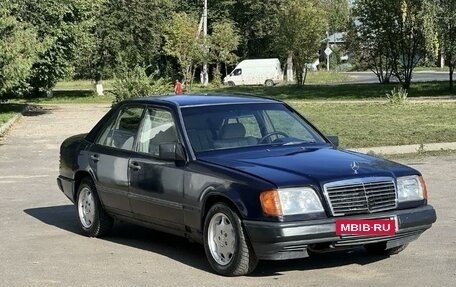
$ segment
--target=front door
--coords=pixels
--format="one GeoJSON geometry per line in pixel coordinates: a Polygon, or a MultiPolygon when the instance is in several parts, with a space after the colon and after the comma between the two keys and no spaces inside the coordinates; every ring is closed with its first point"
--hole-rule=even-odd
{"type": "Polygon", "coordinates": [[[111,118],[94,145],[90,148],[89,157],[90,165],[94,173],[96,187],[101,201],[106,209],[128,215],[131,211],[128,197],[129,175],[129,168],[128,166],[134,142],[139,128],[144,107],[138,106],[126,106],[119,111],[116,115],[111,118]]]}
{"type": "Polygon", "coordinates": [[[165,161],[159,159],[159,145],[166,143],[176,143],[180,142],[171,110],[152,107],[146,110],[143,122],[141,126],[135,151],[132,155],[129,163],[130,169],[130,192],[129,194],[131,207],[136,217],[169,228],[177,230],[183,230],[183,208],[182,204],[183,194],[183,181],[184,167],[179,165],[174,161],[165,161]]]}

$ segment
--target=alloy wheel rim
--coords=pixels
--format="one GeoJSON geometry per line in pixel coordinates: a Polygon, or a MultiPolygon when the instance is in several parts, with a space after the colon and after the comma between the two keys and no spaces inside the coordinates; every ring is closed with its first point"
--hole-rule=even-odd
{"type": "Polygon", "coordinates": [[[84,187],[81,191],[78,200],[78,211],[81,224],[86,228],[90,228],[93,224],[95,217],[95,203],[94,198],[92,192],[88,187],[84,187]]]}
{"type": "Polygon", "coordinates": [[[207,240],[209,249],[211,253],[213,259],[220,265],[224,266],[229,264],[234,256],[236,240],[235,232],[232,224],[229,218],[225,214],[221,213],[216,213],[211,219],[208,230],[208,236],[207,240]]]}

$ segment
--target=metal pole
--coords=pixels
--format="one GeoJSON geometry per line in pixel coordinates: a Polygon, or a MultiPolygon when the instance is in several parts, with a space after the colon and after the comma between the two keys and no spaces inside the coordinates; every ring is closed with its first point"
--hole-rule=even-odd
{"type": "MultiPolygon", "coordinates": [[[[207,0],[204,0],[203,20],[203,29],[204,45],[204,49],[207,49],[206,44],[207,31],[207,27],[208,9],[207,0]]],[[[203,72],[202,70],[203,78],[203,85],[206,86],[208,85],[208,67],[207,62],[204,62],[203,65],[203,72]]]]}
{"type": "MultiPolygon", "coordinates": [[[[330,67],[329,68],[330,62],[329,60],[331,59],[329,57],[331,56],[326,54],[327,64],[326,63],[327,71],[329,71],[330,67]]],[[[329,31],[326,31],[327,39],[327,48],[329,48],[329,40],[330,42],[329,35],[329,31]]]]}

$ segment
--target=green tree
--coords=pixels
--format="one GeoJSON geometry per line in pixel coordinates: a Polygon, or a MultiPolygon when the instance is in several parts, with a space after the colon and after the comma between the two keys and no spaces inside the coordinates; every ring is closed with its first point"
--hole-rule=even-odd
{"type": "Polygon", "coordinates": [[[359,0],[356,4],[356,14],[360,23],[358,27],[358,32],[360,36],[359,42],[367,41],[359,47],[370,59],[370,69],[376,69],[375,64],[379,66],[383,65],[383,72],[388,73],[389,66],[402,85],[404,89],[408,89],[410,86],[414,68],[426,57],[432,49],[433,35],[432,22],[426,9],[427,0],[401,0],[403,1],[391,0],[380,1],[372,0],[359,0]]]}
{"type": "Polygon", "coordinates": [[[275,33],[275,37],[274,41],[276,50],[284,57],[292,56],[293,60],[293,65],[295,69],[297,81],[298,85],[303,85],[305,81],[305,75],[303,76],[304,69],[307,72],[304,65],[314,60],[318,55],[318,51],[320,47],[320,42],[323,37],[326,26],[326,21],[324,15],[320,11],[318,6],[313,1],[301,0],[291,0],[283,3],[278,15],[279,24],[275,33]]]}
{"type": "Polygon", "coordinates": [[[212,32],[209,38],[209,43],[210,55],[211,59],[216,65],[214,72],[214,77],[219,85],[221,77],[221,73],[220,69],[221,63],[232,63],[236,61],[237,57],[234,52],[238,47],[240,42],[240,38],[239,31],[235,26],[233,22],[228,20],[223,20],[223,21],[214,23],[212,26],[212,32]]]}
{"type": "Polygon", "coordinates": [[[388,23],[395,20],[391,15],[384,17],[383,12],[385,8],[385,3],[381,1],[365,0],[361,0],[356,3],[354,10],[354,17],[359,24],[353,26],[349,29],[348,38],[349,48],[359,64],[361,69],[370,69],[375,73],[380,83],[389,83],[393,72],[393,62],[395,61],[391,45],[388,45],[388,41],[390,41],[388,23]]]}
{"type": "Polygon", "coordinates": [[[350,17],[350,13],[351,13],[348,0],[318,0],[321,6],[327,16],[328,26],[328,31],[331,33],[338,32],[342,32],[347,30],[350,17]]]}
{"type": "Polygon", "coordinates": [[[453,75],[456,64],[456,1],[440,0],[435,1],[436,14],[434,19],[436,20],[436,28],[445,58],[448,64],[449,68],[449,84],[450,90],[453,90],[453,75]]]}
{"type": "Polygon", "coordinates": [[[20,96],[27,88],[26,80],[29,75],[33,64],[38,57],[38,53],[41,51],[42,45],[37,38],[37,32],[32,26],[27,23],[17,21],[15,17],[11,15],[11,7],[14,7],[6,0],[0,0],[0,98],[10,98],[20,96]]]}
{"type": "Polygon", "coordinates": [[[200,62],[207,57],[202,49],[203,43],[198,32],[198,22],[195,16],[184,12],[174,13],[165,28],[165,40],[164,51],[170,56],[176,58],[180,67],[180,71],[183,77],[183,83],[191,83],[193,74],[194,72],[192,68],[194,64],[200,62]]]}
{"type": "Polygon", "coordinates": [[[44,51],[39,54],[39,58],[33,65],[28,82],[33,87],[35,92],[40,92],[51,89],[55,85],[57,81],[72,73],[75,61],[78,59],[78,53],[82,44],[89,35],[85,25],[90,18],[93,0],[70,0],[63,2],[56,0],[31,0],[25,1],[17,0],[13,0],[17,5],[17,10],[15,14],[18,19],[29,23],[37,29],[38,37],[40,41],[49,41],[49,44],[44,51]]]}
{"type": "Polygon", "coordinates": [[[425,8],[425,0],[405,0],[401,1],[397,1],[387,6],[391,12],[395,17],[389,30],[389,39],[388,43],[391,47],[394,59],[393,64],[393,70],[395,75],[402,85],[404,89],[408,90],[410,86],[414,68],[419,64],[421,60],[425,58],[429,51],[428,32],[430,32],[428,25],[429,23],[425,8]]]}
{"type": "Polygon", "coordinates": [[[119,67],[125,63],[131,67],[138,65],[145,68],[148,74],[162,70],[162,57],[164,54],[163,48],[164,44],[163,34],[168,23],[167,21],[174,7],[176,1],[168,0],[104,0],[104,4],[100,8],[100,14],[96,21],[96,25],[93,33],[94,37],[94,48],[91,58],[91,65],[92,77],[97,80],[102,78],[111,77],[119,67]]]}
{"type": "Polygon", "coordinates": [[[250,58],[277,57],[274,45],[274,34],[279,24],[279,20],[278,17],[281,5],[288,1],[278,0],[270,0],[266,1],[262,0],[237,0],[234,4],[231,16],[241,31],[241,42],[239,47],[238,54],[241,58],[250,58]]]}

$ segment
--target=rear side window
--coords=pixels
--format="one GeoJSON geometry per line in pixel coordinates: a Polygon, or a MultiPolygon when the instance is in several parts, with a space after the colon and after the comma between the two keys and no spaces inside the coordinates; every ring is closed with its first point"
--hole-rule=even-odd
{"type": "Polygon", "coordinates": [[[132,150],[136,135],[140,124],[143,111],[143,107],[125,107],[118,113],[117,117],[113,117],[101,134],[101,135],[97,141],[98,144],[111,147],[127,150],[132,150]]]}

